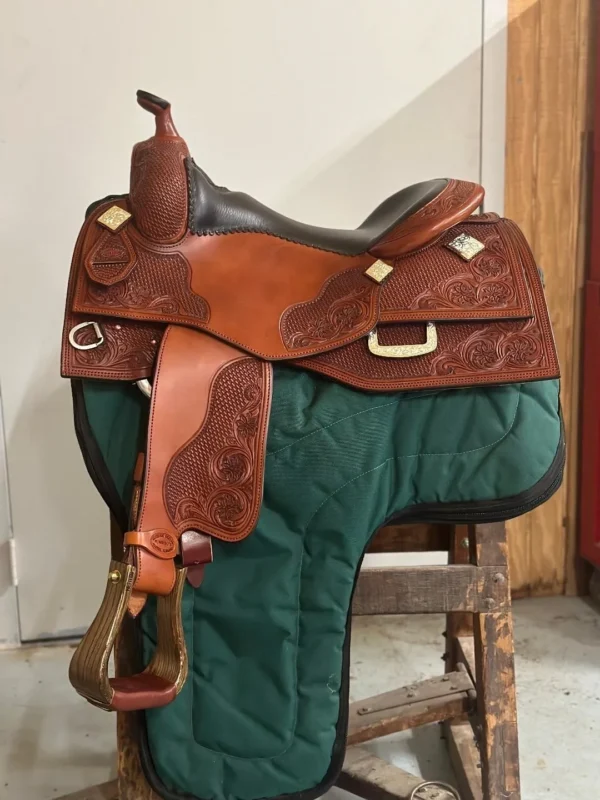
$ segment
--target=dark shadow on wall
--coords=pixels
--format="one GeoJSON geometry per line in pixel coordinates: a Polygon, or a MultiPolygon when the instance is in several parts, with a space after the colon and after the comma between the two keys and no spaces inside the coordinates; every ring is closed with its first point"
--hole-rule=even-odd
{"type": "Polygon", "coordinates": [[[481,53],[479,49],[371,133],[359,141],[341,145],[336,153],[309,168],[305,176],[292,182],[278,207],[281,212],[293,217],[330,226],[352,227],[358,225],[383,199],[406,185],[431,178],[452,177],[480,181],[480,83],[481,53]],[[326,218],[316,219],[311,210],[316,197],[320,207],[328,209],[326,218]],[[465,137],[465,120],[470,120],[471,135],[465,137]]]}

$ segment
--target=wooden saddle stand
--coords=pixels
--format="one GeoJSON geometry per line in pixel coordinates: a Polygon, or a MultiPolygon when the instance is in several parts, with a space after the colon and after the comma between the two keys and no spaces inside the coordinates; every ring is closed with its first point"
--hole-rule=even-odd
{"type": "MultiPolygon", "coordinates": [[[[380,530],[369,552],[407,552],[448,551],[448,566],[364,568],[358,583],[353,606],[353,615],[446,613],[444,675],[352,703],[350,710],[346,760],[336,785],[367,800],[451,800],[458,796],[463,800],[521,800],[520,790],[513,647],[513,629],[505,525],[501,523],[472,526],[393,526],[380,530]],[[431,723],[441,723],[460,794],[441,783],[430,783],[378,758],[361,745],[382,736],[431,723]]],[[[140,762],[133,714],[117,713],[118,779],[65,797],[61,800],[159,800],[144,778],[140,762]]],[[[131,640],[123,635],[118,646],[118,666],[122,674],[130,674],[133,658],[128,650],[131,640]]]]}

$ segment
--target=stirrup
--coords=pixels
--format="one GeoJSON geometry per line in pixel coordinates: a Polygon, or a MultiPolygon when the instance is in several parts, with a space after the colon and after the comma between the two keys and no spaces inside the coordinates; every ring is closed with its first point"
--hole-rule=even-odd
{"type": "Polygon", "coordinates": [[[172,702],[187,679],[188,661],[181,619],[181,600],[187,572],[186,568],[177,568],[174,587],[169,595],[157,597],[157,646],[151,661],[144,671],[133,676],[108,678],[109,660],[130,600],[137,569],[132,565],[113,560],[110,564],[106,591],[98,613],[77,648],[70,663],[69,678],[76,691],[92,704],[105,710],[133,711],[163,706],[172,702]]]}

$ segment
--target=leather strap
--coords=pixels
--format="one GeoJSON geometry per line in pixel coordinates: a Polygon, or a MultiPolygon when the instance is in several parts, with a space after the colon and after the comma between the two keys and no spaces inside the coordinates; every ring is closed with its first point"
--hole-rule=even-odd
{"type": "Polygon", "coordinates": [[[137,522],[141,497],[145,460],[145,454],[141,451],[137,457],[133,475],[133,481],[132,496],[129,519],[131,528],[134,528],[137,522]]]}
{"type": "Polygon", "coordinates": [[[105,596],[99,612],[76,651],[71,664],[70,678],[77,691],[92,703],[106,709],[135,710],[162,706],[172,701],[183,684],[187,671],[187,657],[181,622],[181,597],[187,569],[176,569],[174,559],[179,550],[179,538],[183,533],[182,560],[191,567],[190,582],[197,587],[213,554],[209,533],[231,541],[246,537],[255,526],[261,504],[267,424],[271,397],[271,366],[205,334],[189,329],[169,327],[162,340],[153,387],[146,459],[138,458],[133,481],[139,482],[145,471],[135,530],[125,533],[125,562],[112,562],[105,596]],[[108,678],[108,664],[116,637],[127,609],[134,616],[142,609],[148,592],[157,595],[158,644],[153,659],[143,674],[108,678]]]}
{"type": "Polygon", "coordinates": [[[183,566],[187,568],[187,577],[188,581],[194,588],[198,588],[204,578],[205,565],[209,563],[213,560],[212,540],[210,536],[198,532],[194,530],[188,530],[183,533],[181,537],[180,543],[182,562],[183,566]]]}
{"type": "Polygon", "coordinates": [[[166,530],[158,529],[159,530],[141,531],[129,531],[124,535],[124,546],[134,546],[144,548],[153,555],[160,559],[168,560],[175,558],[179,551],[178,543],[176,536],[166,530]]]}

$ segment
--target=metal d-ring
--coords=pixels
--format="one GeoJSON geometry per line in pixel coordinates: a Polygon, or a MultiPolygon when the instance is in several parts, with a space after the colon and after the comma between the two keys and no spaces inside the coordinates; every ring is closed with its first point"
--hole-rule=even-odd
{"type": "Polygon", "coordinates": [[[461,800],[460,796],[456,790],[448,784],[442,782],[432,781],[424,781],[413,789],[408,800],[418,800],[418,796],[417,793],[428,787],[432,787],[446,790],[448,792],[457,800],[461,800]]]}
{"type": "Polygon", "coordinates": [[[89,350],[94,349],[103,344],[104,338],[102,331],[99,325],[96,321],[86,321],[73,327],[69,333],[68,338],[70,343],[75,349],[82,350],[89,350]],[[79,344],[74,337],[77,332],[91,326],[93,327],[97,340],[89,344],[79,344]]]}
{"type": "Polygon", "coordinates": [[[435,351],[438,345],[437,330],[434,322],[426,322],[426,341],[420,344],[398,345],[381,345],[378,341],[377,328],[370,332],[368,336],[368,348],[371,353],[377,356],[389,358],[409,358],[424,355],[435,351]]]}

